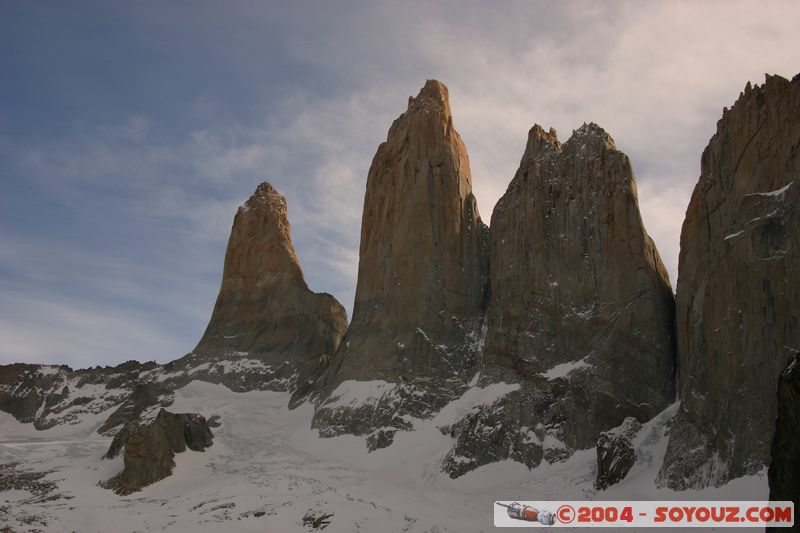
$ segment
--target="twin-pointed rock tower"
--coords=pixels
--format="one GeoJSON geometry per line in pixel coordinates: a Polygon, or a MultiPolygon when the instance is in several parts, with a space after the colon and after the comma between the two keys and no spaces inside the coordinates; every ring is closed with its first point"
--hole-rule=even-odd
{"type": "Polygon", "coordinates": [[[512,458],[533,468],[543,459],[551,461],[569,456],[573,450],[593,447],[601,433],[622,424],[628,416],[643,423],[665,408],[674,398],[673,296],[665,268],[641,221],[634,175],[628,157],[616,148],[610,136],[596,124],[583,124],[562,146],[553,130],[546,131],[536,124],[530,131],[527,145],[517,173],[495,208],[491,220],[490,277],[487,336],[480,369],[483,383],[499,382],[519,383],[520,387],[492,404],[476,408],[451,430],[458,440],[443,466],[453,476],[487,463],[512,458]]]}

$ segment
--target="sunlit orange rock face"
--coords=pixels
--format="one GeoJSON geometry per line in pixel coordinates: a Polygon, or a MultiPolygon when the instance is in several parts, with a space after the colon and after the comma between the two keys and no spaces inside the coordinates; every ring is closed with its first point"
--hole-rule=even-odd
{"type": "Polygon", "coordinates": [[[454,127],[446,85],[429,79],[416,97],[409,98],[407,110],[392,124],[386,141],[378,147],[368,174],[362,221],[359,270],[353,318],[325,383],[325,394],[330,394],[346,380],[380,380],[403,385],[394,391],[406,400],[393,399],[384,406],[370,407],[370,414],[345,413],[347,421],[340,420],[332,410],[321,407],[314,422],[321,427],[364,434],[381,425],[392,427],[402,413],[393,413],[390,404],[416,413],[435,410],[464,387],[477,352],[473,338],[485,305],[487,227],[481,222],[472,188],[469,162],[464,144],[454,127]]]}
{"type": "MultiPolygon", "coordinates": [[[[335,351],[347,325],[346,310],[330,295],[313,293],[306,284],[291,240],[286,201],[269,183],[262,183],[236,214],[226,253],[221,288],[207,329],[189,359],[176,362],[176,368],[188,364],[196,366],[206,358],[235,360],[237,356],[261,362],[264,369],[268,366],[276,389],[290,389],[303,384],[298,382],[299,374],[325,362],[335,351]]],[[[260,375],[258,379],[266,381],[267,377],[260,375]]]]}

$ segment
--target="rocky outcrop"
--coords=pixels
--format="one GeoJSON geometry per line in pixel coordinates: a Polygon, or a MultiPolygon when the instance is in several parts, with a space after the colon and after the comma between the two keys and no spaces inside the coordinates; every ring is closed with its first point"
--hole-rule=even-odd
{"type": "Polygon", "coordinates": [[[161,407],[167,407],[173,403],[174,391],[160,381],[135,381],[130,396],[125,399],[97,430],[101,434],[113,434],[116,428],[123,428],[130,422],[138,421],[149,412],[161,407]]]}
{"type": "Polygon", "coordinates": [[[602,490],[621,481],[625,477],[636,462],[636,453],[632,440],[642,427],[640,423],[634,418],[628,416],[620,427],[601,433],[596,445],[597,463],[597,476],[595,484],[596,488],[602,490]]]}
{"type": "Polygon", "coordinates": [[[125,444],[133,431],[134,431],[142,425],[140,420],[132,420],[125,423],[116,433],[107,451],[103,456],[103,459],[112,459],[118,456],[122,452],[124,451],[125,444]]]}
{"type": "Polygon", "coordinates": [[[50,392],[61,382],[60,378],[62,374],[72,370],[67,367],[45,366],[30,364],[18,363],[0,366],[0,409],[11,414],[18,420],[24,423],[35,422],[41,405],[50,392]]]}
{"type": "Polygon", "coordinates": [[[158,392],[145,398],[135,395],[141,379],[150,379],[153,371],[159,368],[155,362],[140,363],[135,361],[129,361],[114,367],[98,367],[76,370],[66,366],[20,364],[0,365],[0,410],[10,413],[21,422],[32,423],[36,429],[44,430],[60,424],[76,424],[89,415],[96,415],[136,398],[139,408],[134,417],[132,406],[129,412],[123,409],[119,410],[98,430],[103,434],[111,435],[128,420],[134,418],[145,408],[160,404],[167,405],[172,401],[171,392],[159,388],[158,392]]]}
{"type": "Polygon", "coordinates": [[[726,109],[702,157],[700,178],[694,190],[682,229],[677,296],[677,320],[681,407],[671,433],[670,441],[659,479],[670,488],[683,489],[722,484],[733,478],[758,472],[768,464],[778,406],[774,391],[790,356],[800,351],[800,279],[798,265],[800,218],[800,85],[777,76],[767,76],[764,86],[748,86],[730,110],[726,109]]]}
{"type": "Polygon", "coordinates": [[[211,381],[220,381],[234,390],[270,389],[275,390],[293,390],[313,382],[337,347],[347,325],[346,311],[331,295],[312,293],[306,284],[290,237],[286,200],[267,182],[261,184],[236,214],[226,253],[221,288],[207,329],[192,354],[167,365],[166,372],[176,372],[192,366],[194,376],[211,381]]]}
{"type": "Polygon", "coordinates": [[[122,495],[129,494],[171,475],[175,465],[173,456],[188,449],[201,452],[213,444],[213,435],[204,417],[194,413],[174,414],[162,409],[153,421],[143,425],[128,424],[114,440],[105,457],[110,458],[116,456],[124,447],[124,470],[100,485],[122,495]]]}
{"type": "Polygon", "coordinates": [[[427,417],[463,388],[469,370],[475,363],[480,320],[484,310],[486,283],[486,226],[481,222],[472,190],[469,163],[464,145],[454,126],[445,85],[429,79],[416,98],[410,98],[407,110],[392,124],[386,141],[378,147],[368,174],[362,222],[358,280],[352,322],[322,386],[322,399],[313,422],[325,437],[343,432],[365,434],[377,428],[388,428],[375,440],[388,444],[387,431],[408,426],[405,415],[427,417]]]}
{"type": "Polygon", "coordinates": [[[618,426],[628,416],[645,422],[665,408],[674,398],[673,296],[666,271],[653,242],[644,229],[639,211],[635,180],[628,157],[616,148],[610,136],[596,124],[585,124],[562,146],[553,130],[532,127],[519,170],[493,212],[491,227],[491,277],[488,323],[481,382],[521,383],[521,387],[480,412],[467,415],[494,421],[490,425],[466,420],[463,427],[474,428],[460,435],[451,455],[458,458],[458,469],[444,467],[452,476],[481,465],[488,445],[498,459],[512,458],[524,443],[527,456],[553,461],[569,456],[573,450],[593,447],[601,432],[618,426]],[[502,439],[483,440],[486,431],[505,433],[502,439]]]}
{"type": "Polygon", "coordinates": [[[796,508],[800,503],[800,441],[798,437],[800,433],[800,355],[795,354],[791,359],[779,378],[777,395],[778,407],[778,415],[775,424],[775,432],[771,447],[771,460],[768,472],[768,476],[770,491],[770,500],[777,501],[794,501],[796,508]]]}
{"type": "Polygon", "coordinates": [[[525,465],[530,469],[539,465],[543,457],[542,441],[545,437],[542,426],[536,428],[518,427],[506,424],[507,409],[514,409],[510,404],[501,400],[496,403],[476,406],[470,414],[461,419],[453,425],[442,429],[447,434],[456,439],[456,443],[444,458],[441,469],[453,478],[463,475],[481,466],[509,459],[525,465]]]}

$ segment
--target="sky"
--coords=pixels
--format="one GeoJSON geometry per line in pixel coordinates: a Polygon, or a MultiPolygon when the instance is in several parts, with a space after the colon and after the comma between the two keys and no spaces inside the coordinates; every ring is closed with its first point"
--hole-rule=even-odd
{"type": "Polygon", "coordinates": [[[361,211],[369,162],[390,125],[429,77],[448,84],[455,124],[469,151],[475,193],[484,222],[516,172],[530,126],[555,127],[563,143],[583,122],[598,122],[632,160],[644,223],[659,249],[675,286],[681,223],[700,169],[700,156],[726,106],[731,106],[747,82],[762,83],[766,72],[790,78],[800,71],[800,12],[795,1],[618,2],[482,1],[440,2],[209,1],[63,2],[0,0],[0,364],[16,362],[57,363],[80,367],[116,364],[131,359],[165,362],[191,351],[205,329],[219,288],[226,244],[235,211],[263,180],[269,181],[287,198],[293,239],[310,288],[331,293],[351,312],[357,271],[361,211]]]}

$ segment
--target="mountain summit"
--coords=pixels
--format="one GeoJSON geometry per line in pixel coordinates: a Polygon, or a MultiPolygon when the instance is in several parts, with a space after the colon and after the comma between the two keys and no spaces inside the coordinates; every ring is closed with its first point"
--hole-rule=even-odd
{"type": "Polygon", "coordinates": [[[635,180],[629,158],[617,149],[611,137],[596,124],[583,124],[562,146],[554,130],[533,125],[520,165],[507,190],[494,209],[491,222],[490,283],[486,344],[482,354],[479,384],[515,383],[518,389],[468,414],[450,430],[458,440],[443,466],[453,477],[484,464],[510,458],[534,468],[544,459],[551,462],[569,457],[575,450],[593,447],[602,432],[618,427],[629,417],[643,422],[655,416],[673,400],[674,354],[673,325],[674,301],[667,274],[655,246],[645,230],[639,212],[635,180]]]}
{"type": "Polygon", "coordinates": [[[379,146],[368,173],[362,221],[358,277],[352,322],[325,378],[322,399],[314,423],[326,435],[348,432],[371,435],[373,446],[388,444],[395,429],[409,426],[403,415],[427,416],[463,390],[476,357],[476,337],[485,304],[487,268],[487,230],[478,213],[466,149],[453,124],[446,85],[429,79],[416,97],[409,98],[407,110],[392,124],[386,141],[379,146]],[[370,399],[356,409],[340,406],[339,398],[351,394],[352,382],[370,382],[380,390],[369,393],[370,399]],[[370,433],[381,427],[379,435],[370,433]]]}

